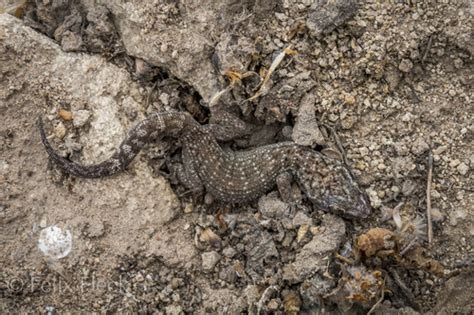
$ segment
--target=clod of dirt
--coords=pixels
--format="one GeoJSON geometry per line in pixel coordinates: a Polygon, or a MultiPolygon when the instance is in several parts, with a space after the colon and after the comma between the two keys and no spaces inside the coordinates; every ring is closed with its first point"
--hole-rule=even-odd
{"type": "Polygon", "coordinates": [[[326,260],[331,253],[341,245],[344,239],[345,231],[345,223],[341,218],[330,215],[325,215],[319,229],[318,233],[314,235],[312,240],[304,246],[296,256],[294,261],[283,268],[283,278],[292,283],[299,283],[321,271],[327,264],[326,260]]]}
{"type": "Polygon", "coordinates": [[[266,196],[262,196],[259,200],[258,205],[259,212],[265,217],[275,219],[280,219],[288,216],[290,209],[288,204],[284,202],[280,199],[274,196],[274,194],[270,194],[266,196]]]}
{"type": "Polygon", "coordinates": [[[295,143],[302,145],[311,147],[317,144],[322,145],[326,144],[326,141],[319,128],[318,123],[316,117],[316,98],[313,93],[309,93],[301,99],[300,107],[296,118],[296,122],[293,131],[292,138],[295,143]]]}
{"type": "Polygon", "coordinates": [[[357,13],[358,5],[356,0],[322,0],[320,1],[315,1],[310,8],[307,23],[306,23],[309,30],[316,36],[324,35],[329,33],[349,19],[357,13]]]}
{"type": "Polygon", "coordinates": [[[210,251],[212,252],[207,252],[202,254],[201,256],[202,260],[202,267],[205,271],[209,271],[213,269],[214,269],[215,265],[218,263],[221,258],[220,254],[215,251],[210,251]]]}

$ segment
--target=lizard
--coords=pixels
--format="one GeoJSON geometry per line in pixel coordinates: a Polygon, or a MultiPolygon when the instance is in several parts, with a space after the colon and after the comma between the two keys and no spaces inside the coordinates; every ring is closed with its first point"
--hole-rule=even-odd
{"type": "Polygon", "coordinates": [[[112,175],[126,169],[127,167],[146,144],[159,137],[168,136],[180,140],[182,149],[182,166],[178,170],[178,177],[185,187],[198,194],[206,192],[218,201],[232,203],[245,203],[256,199],[273,188],[281,182],[287,182],[288,175],[295,177],[303,192],[316,208],[348,218],[365,218],[370,215],[371,210],[366,197],[346,165],[336,159],[326,156],[322,153],[289,141],[261,146],[253,149],[241,151],[224,150],[207,127],[198,123],[189,112],[170,111],[172,112],[154,112],[130,130],[113,155],[101,163],[90,165],[79,164],[59,155],[48,141],[41,117],[37,118],[42,142],[49,156],[62,170],[76,177],[91,178],[99,178],[112,175]]]}

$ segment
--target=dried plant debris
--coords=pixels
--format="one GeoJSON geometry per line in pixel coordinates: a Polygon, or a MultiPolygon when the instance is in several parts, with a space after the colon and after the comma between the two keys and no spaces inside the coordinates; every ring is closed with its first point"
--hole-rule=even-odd
{"type": "Polygon", "coordinates": [[[385,288],[384,285],[384,280],[381,272],[367,269],[364,265],[355,265],[344,268],[342,277],[340,279],[337,288],[324,297],[336,304],[341,311],[345,313],[354,308],[370,309],[377,301],[385,288]]]}

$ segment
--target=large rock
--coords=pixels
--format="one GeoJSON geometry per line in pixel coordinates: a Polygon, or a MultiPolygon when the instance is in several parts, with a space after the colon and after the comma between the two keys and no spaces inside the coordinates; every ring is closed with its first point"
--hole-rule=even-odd
{"type": "Polygon", "coordinates": [[[326,267],[328,257],[340,246],[344,239],[345,233],[345,223],[341,218],[331,215],[325,215],[322,223],[318,230],[318,233],[314,235],[312,240],[303,247],[299,253],[297,253],[295,261],[285,266],[283,270],[283,278],[291,283],[299,283],[309,278],[326,267]]]}
{"type": "MultiPolygon", "coordinates": [[[[49,38],[24,25],[20,20],[2,13],[0,20],[0,109],[2,115],[0,148],[2,169],[0,183],[1,199],[6,208],[5,215],[19,215],[23,220],[12,224],[16,227],[10,234],[13,240],[4,246],[11,247],[12,264],[20,263],[16,259],[28,259],[27,251],[36,245],[30,234],[36,232],[40,221],[48,225],[60,223],[72,229],[74,243],[70,257],[80,257],[82,252],[91,246],[84,238],[89,227],[100,221],[103,227],[99,237],[107,239],[108,244],[107,250],[114,254],[139,248],[147,250],[147,239],[155,235],[154,230],[175,217],[179,210],[179,201],[164,178],[153,176],[147,162],[139,158],[130,166],[130,172],[101,180],[74,179],[55,184],[48,172],[48,157],[40,141],[35,122],[38,115],[45,117],[48,135],[53,130],[52,125],[62,125],[62,132],[66,133],[65,138],[61,140],[52,135],[51,140],[58,149],[75,152],[75,158],[86,164],[100,161],[108,157],[134,123],[144,118],[142,105],[146,93],[132,80],[127,72],[109,63],[105,58],[78,53],[65,53],[49,38]],[[74,128],[73,122],[61,120],[57,114],[59,107],[70,107],[72,113],[87,109],[91,114],[84,127],[74,128]],[[30,235],[26,244],[22,233],[30,235]],[[82,153],[76,152],[82,146],[82,153]]],[[[3,225],[7,231],[11,225],[3,225]]]]}

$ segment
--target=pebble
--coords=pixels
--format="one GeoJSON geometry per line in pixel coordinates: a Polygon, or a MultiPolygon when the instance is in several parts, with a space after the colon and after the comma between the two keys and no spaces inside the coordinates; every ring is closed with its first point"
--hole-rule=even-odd
{"type": "Polygon", "coordinates": [[[412,153],[416,155],[420,155],[429,150],[429,146],[427,142],[421,137],[418,137],[413,143],[411,149],[412,153]]]}
{"type": "Polygon", "coordinates": [[[459,174],[463,175],[463,176],[467,174],[469,170],[469,166],[463,162],[461,163],[457,166],[457,170],[459,173],[459,174]]]}
{"type": "Polygon", "coordinates": [[[66,128],[62,122],[57,123],[54,128],[54,133],[57,138],[62,139],[66,134],[66,128]]]}
{"type": "Polygon", "coordinates": [[[176,305],[172,304],[167,306],[166,305],[165,312],[167,315],[178,315],[183,314],[183,311],[180,305],[176,305]]]}
{"type": "Polygon", "coordinates": [[[314,94],[308,94],[302,99],[295,125],[293,129],[293,133],[292,137],[294,141],[298,144],[306,146],[313,146],[314,144],[318,144],[322,145],[326,143],[325,139],[320,130],[317,120],[315,112],[315,108],[316,98],[314,94]]]}
{"type": "Polygon", "coordinates": [[[91,112],[87,110],[76,110],[78,111],[73,111],[73,123],[74,127],[81,127],[85,125],[88,121],[91,115],[91,112]]]}
{"type": "Polygon", "coordinates": [[[362,158],[363,157],[364,157],[368,155],[369,151],[367,147],[361,147],[360,149],[359,147],[359,152],[362,158]]]}
{"type": "Polygon", "coordinates": [[[454,61],[454,65],[456,69],[461,69],[463,66],[463,62],[460,58],[456,58],[454,61]]]}
{"type": "Polygon", "coordinates": [[[451,213],[450,216],[450,220],[449,222],[451,226],[455,226],[457,225],[459,221],[463,221],[467,216],[467,212],[465,209],[459,208],[458,209],[451,213]]]}
{"type": "Polygon", "coordinates": [[[433,154],[435,155],[439,155],[443,153],[447,150],[448,147],[446,145],[442,145],[438,147],[433,150],[433,154]]]}
{"type": "Polygon", "coordinates": [[[417,186],[415,182],[409,179],[408,179],[404,181],[402,185],[402,194],[406,196],[410,196],[416,189],[416,185],[417,186]]]}
{"type": "Polygon", "coordinates": [[[431,217],[433,222],[442,222],[444,220],[444,216],[438,208],[432,208],[431,211],[431,217]]]}
{"type": "Polygon", "coordinates": [[[404,122],[408,122],[412,119],[413,115],[411,113],[407,112],[406,114],[402,116],[401,120],[404,122]]]}
{"type": "Polygon", "coordinates": [[[282,21],[286,21],[288,17],[283,13],[276,12],[275,15],[275,16],[278,20],[284,22],[282,21]]]}
{"type": "Polygon", "coordinates": [[[412,69],[413,68],[413,64],[411,60],[407,59],[402,59],[402,60],[399,65],[399,70],[405,73],[409,73],[412,69]]]}
{"type": "Polygon", "coordinates": [[[292,222],[295,227],[301,226],[302,225],[306,225],[311,226],[312,224],[312,219],[305,214],[304,212],[300,211],[295,214],[295,215],[292,222]]]}
{"type": "Polygon", "coordinates": [[[221,258],[220,254],[215,251],[210,251],[212,252],[206,252],[201,255],[202,261],[202,268],[207,271],[208,271],[212,270],[219,261],[221,258]]]}
{"type": "Polygon", "coordinates": [[[387,71],[385,74],[385,78],[389,85],[390,90],[393,91],[397,88],[399,84],[401,79],[401,75],[399,71],[396,69],[392,69],[391,71],[387,71]]]}
{"type": "Polygon", "coordinates": [[[268,195],[270,196],[264,196],[260,198],[258,204],[258,208],[260,212],[264,217],[277,219],[284,217],[288,214],[289,210],[289,205],[284,202],[278,198],[268,195]]]}
{"type": "Polygon", "coordinates": [[[87,229],[88,235],[91,237],[99,237],[103,235],[104,233],[104,224],[100,221],[95,221],[90,223],[87,229]]]}
{"type": "Polygon", "coordinates": [[[370,188],[366,190],[366,192],[369,198],[371,206],[374,208],[378,208],[381,206],[382,202],[378,195],[377,191],[376,191],[371,188],[370,188]]]}
{"type": "Polygon", "coordinates": [[[169,104],[170,96],[169,94],[165,93],[161,93],[159,97],[160,102],[164,105],[167,106],[169,104]]]}
{"type": "Polygon", "coordinates": [[[433,189],[431,191],[431,195],[432,199],[438,199],[442,196],[441,195],[437,190],[433,189]]]}
{"type": "Polygon", "coordinates": [[[237,253],[237,251],[232,247],[226,247],[223,251],[223,255],[226,257],[230,258],[234,257],[237,253]]]}
{"type": "Polygon", "coordinates": [[[450,162],[450,167],[453,168],[457,167],[461,162],[459,159],[455,159],[450,162]]]}

